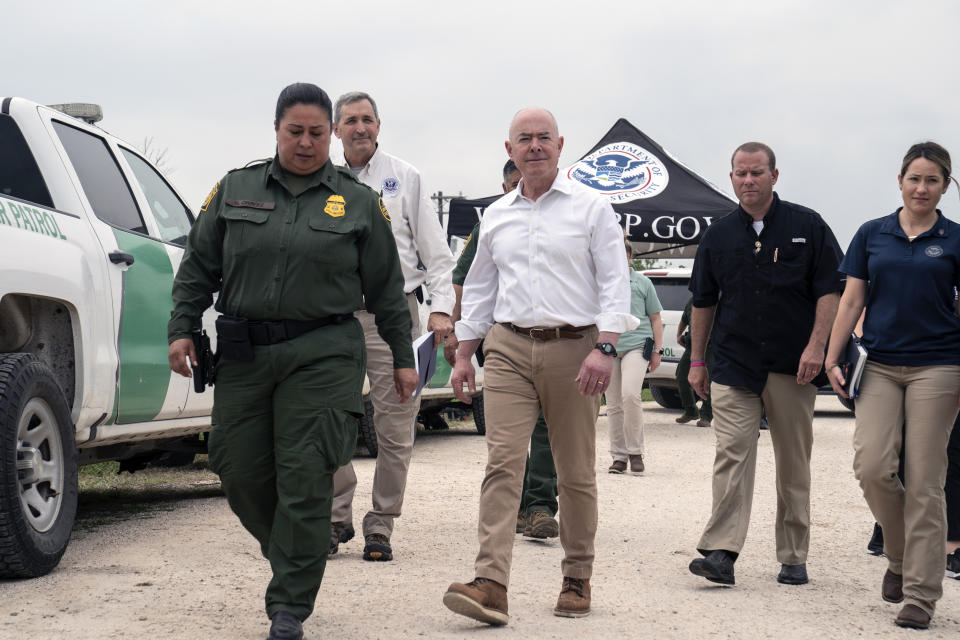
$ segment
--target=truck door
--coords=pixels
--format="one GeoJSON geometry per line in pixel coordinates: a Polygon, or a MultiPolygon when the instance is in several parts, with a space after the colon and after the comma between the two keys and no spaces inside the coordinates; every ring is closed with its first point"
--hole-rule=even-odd
{"type": "Polygon", "coordinates": [[[144,213],[138,204],[134,189],[125,176],[111,146],[106,139],[85,128],[52,119],[52,125],[64,148],[92,211],[102,224],[93,223],[106,259],[112,263],[109,297],[114,308],[117,361],[117,389],[113,412],[106,424],[123,424],[179,417],[187,397],[189,380],[173,374],[168,367],[166,329],[172,307],[170,294],[175,266],[164,242],[159,237],[150,211],[144,213]]]}

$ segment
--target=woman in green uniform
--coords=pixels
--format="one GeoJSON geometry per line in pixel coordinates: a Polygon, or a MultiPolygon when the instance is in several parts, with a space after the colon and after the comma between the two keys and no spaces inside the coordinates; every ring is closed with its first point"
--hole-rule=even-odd
{"type": "Polygon", "coordinates": [[[363,332],[351,313],[362,306],[375,315],[378,329],[393,351],[397,392],[403,402],[416,387],[409,315],[399,261],[387,212],[375,193],[329,161],[332,107],[328,95],[315,85],[300,83],[285,87],[278,99],[274,125],[277,143],[275,158],[229,172],[211,191],[192,230],[173,288],[174,307],[168,329],[170,369],[190,377],[188,362],[197,364],[190,333],[218,290],[218,360],[209,450],[211,467],[219,476],[230,505],[246,529],[255,536],[274,573],[266,591],[266,611],[272,621],[270,639],[302,638],[301,624],[312,612],[325,567],[329,538],[333,471],[349,460],[355,447],[357,420],[362,412],[362,386],[365,370],[363,332]]]}

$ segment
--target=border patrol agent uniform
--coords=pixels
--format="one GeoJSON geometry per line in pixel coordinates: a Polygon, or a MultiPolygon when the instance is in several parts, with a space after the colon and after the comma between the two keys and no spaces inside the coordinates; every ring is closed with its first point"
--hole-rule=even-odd
{"type": "Polygon", "coordinates": [[[292,176],[284,172],[276,159],[230,172],[214,187],[190,233],[186,252],[173,286],[174,309],[168,328],[169,341],[185,338],[212,301],[212,292],[221,291],[214,308],[225,315],[248,319],[252,358],[248,361],[226,359],[221,338],[214,391],[213,428],[209,444],[211,468],[219,475],[230,505],[245,528],[257,538],[274,574],[265,594],[267,615],[285,609],[303,621],[311,614],[325,568],[330,532],[330,513],[335,469],[349,461],[355,448],[365,366],[363,331],[351,314],[365,302],[393,356],[394,368],[412,368],[411,325],[399,260],[387,210],[372,191],[329,161],[312,176],[292,176]]]}

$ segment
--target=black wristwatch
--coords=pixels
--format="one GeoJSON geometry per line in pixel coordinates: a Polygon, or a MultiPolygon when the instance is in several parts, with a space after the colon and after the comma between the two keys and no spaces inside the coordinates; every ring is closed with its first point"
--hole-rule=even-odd
{"type": "Polygon", "coordinates": [[[600,343],[596,343],[594,348],[600,351],[602,354],[610,356],[618,356],[617,351],[614,344],[607,342],[600,343]]]}

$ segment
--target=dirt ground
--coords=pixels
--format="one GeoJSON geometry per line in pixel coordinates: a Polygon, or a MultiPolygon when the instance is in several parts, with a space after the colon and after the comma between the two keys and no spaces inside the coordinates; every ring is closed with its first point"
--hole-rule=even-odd
{"type": "MultiPolygon", "coordinates": [[[[761,433],[753,516],[747,543],[736,567],[736,587],[718,587],[687,572],[710,507],[710,480],[714,443],[712,430],[674,424],[675,413],[646,403],[647,472],[642,476],[608,475],[606,418],[599,420],[597,465],[600,501],[600,521],[593,586],[593,615],[582,619],[557,618],[550,613],[559,590],[561,550],[558,540],[540,542],[516,536],[510,597],[510,625],[495,629],[452,614],[440,602],[448,583],[472,579],[478,496],[485,460],[484,442],[467,422],[446,432],[424,434],[417,440],[403,514],[393,535],[394,562],[364,563],[360,539],[349,542],[329,564],[314,614],[305,624],[306,638],[537,638],[869,638],[908,637],[919,632],[901,630],[892,623],[899,606],[882,602],[878,591],[886,561],[864,552],[873,522],[851,472],[853,419],[834,398],[820,397],[816,413],[809,585],[796,587],[777,584],[773,521],[776,500],[769,434],[761,433]]],[[[125,520],[90,523],[77,531],[59,568],[43,579],[0,582],[0,639],[49,639],[158,638],[176,640],[263,639],[269,627],[263,609],[263,594],[270,568],[220,496],[210,496],[209,487],[183,493],[185,499],[125,520]]],[[[924,638],[960,638],[960,581],[946,580],[936,617],[924,638]]],[[[358,458],[357,525],[369,501],[373,459],[358,458]]]]}

